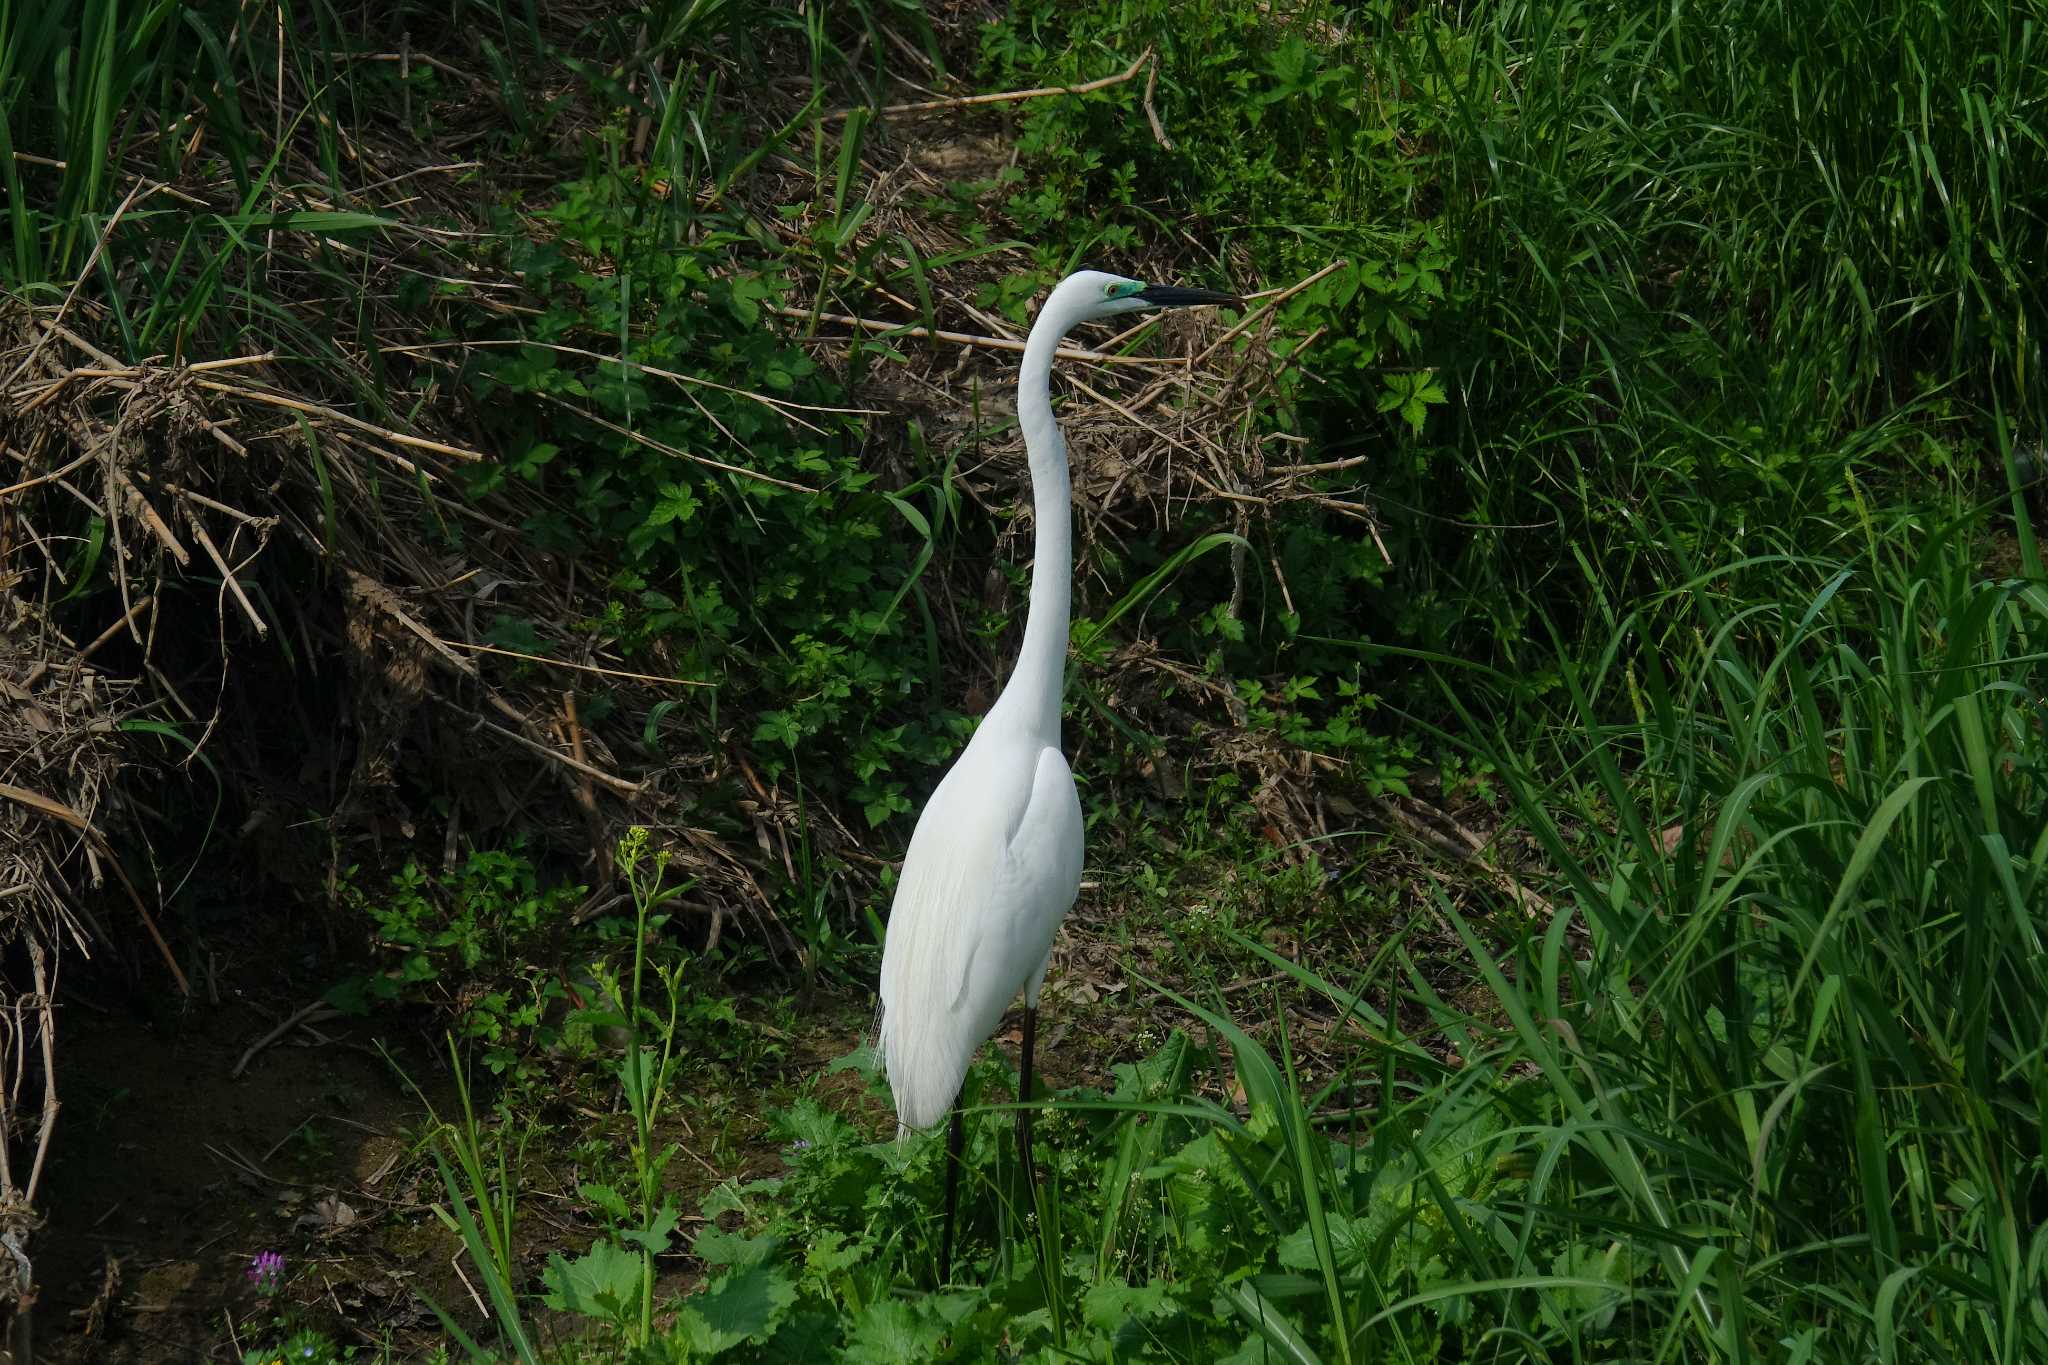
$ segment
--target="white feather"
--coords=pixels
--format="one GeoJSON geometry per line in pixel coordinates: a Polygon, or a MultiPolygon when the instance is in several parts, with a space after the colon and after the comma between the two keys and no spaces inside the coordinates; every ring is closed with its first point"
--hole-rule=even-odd
{"type": "Polygon", "coordinates": [[[902,1129],[926,1128],[943,1120],[956,1099],[970,1060],[1020,990],[1035,1007],[1057,928],[1076,898],[1083,864],[1083,821],[1073,778],[1060,749],[1060,711],[1071,604],[1071,532],[1066,448],[1052,413],[1048,377],[1058,341],[1076,324],[1156,306],[1135,295],[1139,282],[1084,270],[1062,280],[1046,301],[1028,339],[1019,379],[1018,415],[1030,461],[1035,523],[1035,559],[1026,631],[1014,673],[967,747],[934,793],[913,833],[892,906],[881,973],[879,1042],[902,1129]]]}
{"type": "Polygon", "coordinates": [[[938,788],[916,830],[894,900],[881,978],[882,1018],[880,1045],[901,1125],[921,1129],[942,1121],[956,1097],[970,1060],[1021,988],[1042,980],[1053,937],[1078,891],[1082,862],[1082,819],[1071,775],[1060,751],[1039,745],[1033,757],[1021,736],[990,744],[973,743],[938,788]]]}

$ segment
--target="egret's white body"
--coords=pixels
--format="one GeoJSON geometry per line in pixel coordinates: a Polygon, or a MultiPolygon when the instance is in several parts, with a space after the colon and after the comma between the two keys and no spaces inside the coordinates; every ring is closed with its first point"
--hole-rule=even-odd
{"type": "Polygon", "coordinates": [[[986,1040],[1021,987],[1035,1008],[1058,926],[1076,899],[1083,861],[1083,821],[1072,774],[1056,742],[1025,725],[1005,726],[998,737],[987,722],[935,792],[912,840],[892,914],[889,942],[904,944],[884,960],[882,1048],[901,1126],[927,1128],[947,1117],[974,1051],[986,1040]]]}
{"type": "MultiPolygon", "coordinates": [[[[1035,522],[1035,558],[1025,634],[1013,675],[956,762],[940,783],[915,828],[894,898],[882,966],[879,1044],[902,1129],[929,1128],[948,1116],[972,1057],[1020,990],[1027,999],[1027,1039],[1059,925],[1075,901],[1083,868],[1084,823],[1074,780],[1060,746],[1061,703],[1070,618],[1072,563],[1068,452],[1052,411],[1048,379],[1058,342],[1080,322],[1166,305],[1238,302],[1226,295],[1145,285],[1101,272],[1081,271],[1065,278],[1048,296],[1028,337],[1019,379],[1018,416],[1029,459],[1035,522]]],[[[1029,1086],[1029,1042],[1023,1076],[1029,1086]]]]}

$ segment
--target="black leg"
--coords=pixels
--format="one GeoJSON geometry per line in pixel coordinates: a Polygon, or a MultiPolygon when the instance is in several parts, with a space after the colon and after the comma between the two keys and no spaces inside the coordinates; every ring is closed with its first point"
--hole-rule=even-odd
{"type": "MultiPolygon", "coordinates": [[[[1035,1007],[1027,1005],[1023,1016],[1019,1099],[1021,1105],[1028,1106],[1032,1097],[1036,1015],[1035,1007]]],[[[1032,1146],[1032,1110],[1027,1106],[1019,1109],[1018,1124],[1019,1153],[1028,1191],[1035,1207],[1036,1191],[1032,1146]]]]}
{"type": "Polygon", "coordinates": [[[964,1142],[964,1122],[962,1110],[956,1107],[951,1114],[948,1137],[944,1193],[943,1229],[938,1282],[942,1286],[950,1281],[950,1265],[953,1245],[958,1183],[964,1142]]]}

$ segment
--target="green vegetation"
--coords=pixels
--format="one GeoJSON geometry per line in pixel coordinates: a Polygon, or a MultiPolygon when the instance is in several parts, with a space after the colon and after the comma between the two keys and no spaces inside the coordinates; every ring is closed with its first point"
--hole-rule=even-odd
{"type": "MultiPolygon", "coordinates": [[[[460,1248],[469,1286],[429,1296],[448,1357],[479,1360],[2026,1361],[2048,1358],[2048,583],[2038,547],[2048,243],[2048,12],[2037,3],[1414,6],[1025,0],[971,33],[912,6],[622,5],[572,20],[516,5],[398,6],[372,19],[328,5],[0,4],[0,153],[21,353],[60,315],[118,363],[274,354],[260,384],[302,406],[239,466],[172,433],[139,482],[168,508],[174,479],[281,517],[277,545],[237,569],[276,635],[239,634],[226,572],[173,574],[133,520],[46,481],[18,505],[50,545],[42,599],[73,639],[96,638],[141,573],[202,647],[164,647],[180,681],[349,697],[357,756],[327,774],[341,801],[290,788],[358,952],[322,984],[364,1019],[452,1030],[460,1112],[417,1142],[441,1260],[460,1248]],[[1101,445],[1143,496],[1088,482],[1068,726],[1088,791],[1093,892],[1068,937],[1118,964],[1053,980],[1074,1085],[1041,1112],[1042,1204],[1026,1208],[1007,1066],[991,1051],[970,1075],[964,1239],[951,1285],[933,1284],[943,1137],[894,1135],[861,1031],[893,858],[1013,637],[1023,601],[1000,366],[828,322],[826,314],[986,332],[1081,263],[1288,294],[1222,348],[1231,393],[1184,391],[1101,445]],[[470,761],[488,770],[558,750],[581,765],[520,811],[477,798],[474,774],[407,709],[457,668],[412,657],[387,598],[437,638],[502,650],[447,687],[461,717],[565,716],[470,761]],[[909,81],[989,91],[1093,81],[1155,55],[1132,81],[923,123],[874,113],[909,81]],[[1003,151],[938,189],[884,171],[966,128],[1003,151]],[[1455,859],[1379,836],[1400,801],[1483,836],[1455,859]],[[599,805],[614,771],[660,786],[670,805],[599,805]],[[1186,402],[1174,469],[1145,465],[1174,400],[1186,402]],[[536,1224],[533,1186],[554,1165],[571,1215],[536,1224]],[[801,1017],[835,1038],[830,1065],[791,1043],[801,1017]]],[[[204,801],[140,830],[197,868],[316,729],[232,741],[159,698],[128,724],[209,756],[204,801]]],[[[347,1358],[312,1304],[279,1307],[249,1361],[284,1341],[347,1358]]],[[[5,483],[44,473],[24,420],[5,483]]]]}

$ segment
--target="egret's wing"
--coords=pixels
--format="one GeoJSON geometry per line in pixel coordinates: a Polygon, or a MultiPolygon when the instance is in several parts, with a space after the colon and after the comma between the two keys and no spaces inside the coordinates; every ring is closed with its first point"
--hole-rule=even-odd
{"type": "Polygon", "coordinates": [[[881,978],[882,1022],[879,1039],[901,1123],[927,1128],[945,1118],[970,1060],[1014,995],[1042,965],[1056,926],[1074,900],[1081,869],[1081,816],[1068,767],[1057,749],[1010,751],[1007,762],[967,754],[935,792],[913,836],[891,912],[881,978]]]}
{"type": "Polygon", "coordinates": [[[1034,1005],[1058,927],[1075,902],[1083,869],[1084,827],[1079,798],[1069,766],[1058,748],[1048,747],[1040,752],[1030,806],[1008,845],[1001,898],[1010,909],[1004,920],[1010,927],[1012,940],[989,1028],[1020,988],[1027,992],[1027,1003],[1034,1005]]]}
{"type": "Polygon", "coordinates": [[[970,747],[940,783],[918,821],[899,877],[888,923],[880,983],[882,1018],[878,1041],[902,1124],[927,1128],[945,1116],[974,1045],[957,1024],[982,934],[994,910],[991,894],[1012,828],[1028,804],[1028,776],[1006,773],[1004,765],[970,747]]]}

